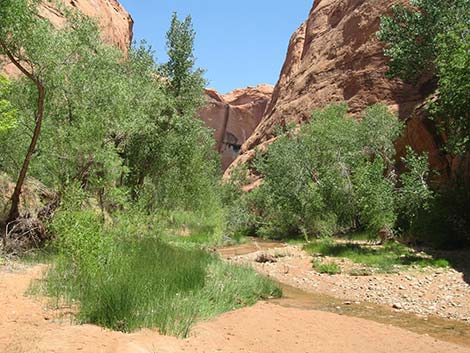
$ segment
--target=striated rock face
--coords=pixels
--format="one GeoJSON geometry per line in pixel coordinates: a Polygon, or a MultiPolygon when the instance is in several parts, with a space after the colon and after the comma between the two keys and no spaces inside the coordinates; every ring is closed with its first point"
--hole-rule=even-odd
{"type": "MultiPolygon", "coordinates": [[[[100,26],[103,38],[106,42],[115,45],[126,52],[131,43],[133,35],[133,20],[130,15],[117,0],[61,0],[67,5],[76,8],[89,17],[96,18],[100,26]]],[[[63,16],[50,2],[44,2],[40,10],[41,15],[49,19],[54,25],[59,26],[64,22],[63,16]]]]}
{"type": "MultiPolygon", "coordinates": [[[[133,20],[131,16],[117,0],[60,0],[66,5],[77,9],[86,15],[97,19],[102,33],[103,40],[108,43],[116,46],[126,52],[131,44],[133,33],[133,20]]],[[[39,11],[40,15],[50,20],[55,26],[60,27],[66,21],[63,15],[51,2],[45,1],[40,6],[39,11]]],[[[12,64],[7,64],[2,71],[9,76],[14,76],[18,72],[12,64]]]]}
{"type": "Polygon", "coordinates": [[[199,111],[199,115],[206,125],[214,130],[214,136],[216,140],[216,147],[221,156],[223,170],[225,170],[237,157],[241,147],[251,135],[261,120],[273,91],[273,87],[268,85],[260,85],[256,87],[249,87],[241,89],[237,89],[225,95],[221,95],[216,91],[212,89],[206,89],[207,105],[199,111]]]}
{"type": "Polygon", "coordinates": [[[241,154],[236,163],[247,163],[253,156],[255,146],[264,146],[273,136],[273,130],[276,125],[283,126],[290,122],[300,123],[310,119],[311,111],[336,101],[347,101],[352,115],[357,114],[369,105],[380,102],[385,104],[402,119],[408,118],[405,137],[398,143],[399,152],[403,151],[405,143],[409,144],[418,151],[428,151],[431,165],[441,173],[441,178],[446,179],[451,171],[452,160],[439,151],[440,141],[432,123],[420,112],[410,115],[436,87],[431,80],[424,79],[415,87],[405,84],[399,80],[390,80],[385,77],[387,69],[387,60],[383,54],[383,46],[376,37],[380,22],[380,16],[386,14],[397,1],[383,0],[316,0],[307,20],[293,35],[289,44],[286,60],[263,119],[253,134],[242,147],[241,154]]]}

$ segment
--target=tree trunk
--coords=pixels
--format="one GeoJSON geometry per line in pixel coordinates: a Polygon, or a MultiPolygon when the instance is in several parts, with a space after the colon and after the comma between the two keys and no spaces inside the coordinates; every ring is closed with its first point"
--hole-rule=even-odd
{"type": "Polygon", "coordinates": [[[11,205],[9,213],[5,223],[7,224],[15,220],[19,217],[19,207],[20,197],[26,176],[32,156],[35,150],[40,133],[44,114],[45,90],[44,86],[38,81],[35,81],[38,91],[37,112],[35,122],[35,127],[32,139],[25,158],[13,193],[11,197],[11,205]]]}
{"type": "Polygon", "coordinates": [[[22,64],[10,51],[6,43],[0,38],[0,46],[14,65],[27,77],[34,83],[38,91],[37,110],[35,118],[35,127],[32,139],[25,158],[13,193],[11,197],[11,206],[7,217],[4,224],[5,226],[15,220],[19,217],[19,207],[20,197],[26,176],[32,156],[35,150],[40,133],[44,114],[45,92],[45,88],[40,78],[34,75],[34,73],[27,70],[22,64]]]}

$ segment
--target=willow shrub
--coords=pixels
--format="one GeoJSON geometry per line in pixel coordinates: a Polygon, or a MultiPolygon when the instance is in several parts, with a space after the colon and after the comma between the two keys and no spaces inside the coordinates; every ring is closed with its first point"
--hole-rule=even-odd
{"type": "Polygon", "coordinates": [[[312,120],[298,131],[284,133],[263,153],[259,153],[254,163],[255,170],[263,179],[262,185],[250,195],[242,195],[237,203],[246,205],[254,218],[250,223],[259,235],[271,237],[324,236],[359,228],[367,228],[373,235],[385,232],[391,234],[397,225],[397,219],[406,201],[416,208],[424,207],[425,200],[431,196],[425,180],[428,171],[426,156],[417,156],[410,150],[409,155],[424,163],[425,169],[420,171],[419,178],[413,178],[414,166],[399,180],[394,169],[395,141],[401,133],[402,125],[382,104],[367,108],[359,119],[353,119],[347,116],[347,105],[335,104],[313,113],[312,120]],[[415,194],[422,195],[419,199],[405,196],[415,194]],[[399,184],[404,184],[407,188],[400,188],[399,184]]]}

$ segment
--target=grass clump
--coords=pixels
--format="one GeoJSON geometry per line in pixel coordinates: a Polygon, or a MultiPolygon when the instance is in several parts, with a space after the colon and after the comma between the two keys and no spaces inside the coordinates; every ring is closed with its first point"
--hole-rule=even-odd
{"type": "Polygon", "coordinates": [[[370,268],[354,268],[349,271],[349,275],[358,277],[361,276],[368,276],[372,275],[372,272],[370,268]]]}
{"type": "Polygon", "coordinates": [[[333,275],[338,274],[342,272],[342,270],[340,266],[334,262],[325,263],[317,259],[312,262],[312,264],[314,269],[319,273],[333,275]]]}
{"type": "Polygon", "coordinates": [[[155,230],[141,222],[115,221],[112,228],[103,225],[92,211],[61,211],[54,219],[52,226],[58,236],[57,242],[58,252],[57,259],[46,277],[45,288],[50,296],[69,303],[79,303],[77,317],[80,322],[92,323],[112,329],[128,332],[144,327],[157,328],[164,334],[171,334],[183,337],[187,336],[192,325],[198,320],[208,318],[223,312],[255,303],[259,299],[280,295],[280,290],[267,279],[257,274],[253,270],[224,263],[216,256],[194,247],[186,248],[171,245],[163,241],[155,230]]]}
{"type": "Polygon", "coordinates": [[[347,243],[338,243],[331,239],[326,239],[308,244],[304,247],[310,254],[319,254],[323,256],[327,256],[343,258],[347,258],[355,263],[360,264],[377,269],[383,272],[393,272],[396,267],[403,266],[408,266],[412,265],[422,267],[448,267],[449,263],[443,259],[436,259],[420,254],[414,252],[406,246],[398,243],[387,243],[383,246],[379,246],[367,244],[347,243]]]}

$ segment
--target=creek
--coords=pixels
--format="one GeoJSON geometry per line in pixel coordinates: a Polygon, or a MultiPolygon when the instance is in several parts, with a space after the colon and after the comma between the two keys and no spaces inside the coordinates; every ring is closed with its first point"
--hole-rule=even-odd
{"type": "MultiPolygon", "coordinates": [[[[275,281],[283,291],[283,297],[269,300],[269,302],[277,305],[305,310],[315,310],[355,317],[401,328],[420,334],[430,336],[437,339],[470,347],[470,324],[464,322],[449,320],[435,316],[421,317],[415,314],[396,310],[387,306],[363,301],[361,302],[347,301],[320,293],[308,292],[277,281],[275,281]]],[[[224,258],[228,258],[276,248],[282,248],[287,245],[280,242],[251,238],[247,243],[218,249],[218,253],[224,258]]]]}

